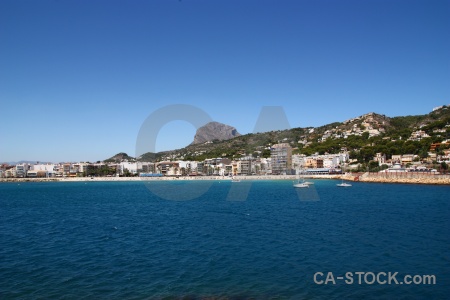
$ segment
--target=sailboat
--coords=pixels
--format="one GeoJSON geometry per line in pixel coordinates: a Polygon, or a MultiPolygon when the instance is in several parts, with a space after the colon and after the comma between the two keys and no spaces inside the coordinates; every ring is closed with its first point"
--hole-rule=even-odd
{"type": "Polygon", "coordinates": [[[302,182],[301,183],[299,179],[297,183],[295,183],[295,180],[293,186],[295,188],[309,188],[309,185],[305,183],[302,182]]]}
{"type": "Polygon", "coordinates": [[[294,182],[293,187],[296,188],[309,188],[309,184],[313,184],[314,183],[306,182],[305,182],[303,178],[301,180],[299,177],[296,184],[294,180],[294,182]]]}

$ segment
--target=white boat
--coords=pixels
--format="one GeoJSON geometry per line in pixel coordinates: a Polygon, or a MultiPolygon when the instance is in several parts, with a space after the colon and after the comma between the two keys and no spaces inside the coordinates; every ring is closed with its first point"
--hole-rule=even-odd
{"type": "Polygon", "coordinates": [[[296,183],[295,181],[294,181],[293,187],[298,188],[309,188],[309,184],[306,183],[304,179],[299,180],[301,179],[299,178],[296,183]]]}
{"type": "MultiPolygon", "coordinates": [[[[342,181],[340,184],[336,184],[337,187],[351,187],[352,185],[348,183],[345,183],[343,178],[342,181]]],[[[342,164],[341,170],[344,171],[343,166],[342,164]]],[[[343,174],[345,174],[344,172],[343,174]]]]}
{"type": "Polygon", "coordinates": [[[296,183],[295,180],[293,186],[295,188],[309,188],[309,184],[313,184],[308,182],[304,182],[306,181],[302,178],[302,179],[299,178],[296,183]]]}
{"type": "Polygon", "coordinates": [[[237,178],[233,176],[232,178],[232,182],[240,182],[240,179],[237,178]]]}
{"type": "Polygon", "coordinates": [[[352,185],[348,183],[344,182],[343,178],[342,181],[342,182],[338,184],[335,184],[339,187],[351,187],[352,185]]]}
{"type": "Polygon", "coordinates": [[[293,187],[296,188],[309,188],[309,185],[305,183],[303,183],[299,181],[296,183],[294,181],[293,187]]]}

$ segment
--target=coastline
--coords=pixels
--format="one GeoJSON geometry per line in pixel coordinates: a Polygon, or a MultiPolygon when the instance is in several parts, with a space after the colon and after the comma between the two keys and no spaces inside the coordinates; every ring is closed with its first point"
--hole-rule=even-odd
{"type": "MultiPolygon", "coordinates": [[[[450,175],[437,175],[415,174],[381,174],[373,173],[355,174],[350,173],[343,175],[310,175],[302,176],[302,178],[315,179],[343,179],[349,181],[356,181],[368,183],[391,183],[441,185],[450,185],[450,175]]],[[[177,177],[92,177],[80,177],[46,178],[0,178],[0,183],[3,182],[112,182],[147,181],[159,181],[188,180],[192,181],[215,180],[230,180],[230,177],[218,176],[181,176],[177,177]]],[[[252,180],[298,180],[297,175],[263,175],[261,176],[236,176],[240,181],[252,180]]]]}
{"type": "MultiPolygon", "coordinates": [[[[109,182],[132,181],[171,181],[175,180],[182,181],[193,181],[216,180],[231,180],[231,178],[224,176],[186,176],[172,177],[166,176],[168,177],[91,177],[82,177],[36,178],[0,178],[0,182],[109,182]]],[[[299,177],[295,175],[265,175],[261,176],[237,176],[238,179],[242,181],[247,180],[295,180],[299,177]]],[[[313,175],[306,178],[325,179],[337,179],[341,178],[340,175],[313,175]]]]}
{"type": "Polygon", "coordinates": [[[365,173],[361,175],[351,176],[345,174],[344,179],[369,183],[390,183],[413,184],[439,185],[450,185],[450,175],[442,175],[424,174],[392,173],[365,173]]]}

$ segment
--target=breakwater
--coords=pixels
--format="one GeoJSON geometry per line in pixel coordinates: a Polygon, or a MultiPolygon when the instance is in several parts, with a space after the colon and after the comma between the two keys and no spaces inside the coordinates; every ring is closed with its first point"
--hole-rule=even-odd
{"type": "Polygon", "coordinates": [[[367,172],[365,173],[350,173],[342,176],[344,179],[353,181],[387,183],[399,183],[422,184],[449,185],[450,185],[450,175],[437,174],[423,173],[407,172],[375,173],[367,172]]]}

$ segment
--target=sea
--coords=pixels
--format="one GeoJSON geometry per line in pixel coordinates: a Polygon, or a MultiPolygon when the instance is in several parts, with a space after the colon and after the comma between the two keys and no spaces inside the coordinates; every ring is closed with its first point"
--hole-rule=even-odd
{"type": "Polygon", "coordinates": [[[290,180],[232,182],[228,180],[204,181],[154,181],[124,182],[40,182],[0,183],[0,299],[448,299],[450,292],[450,186],[367,183],[355,182],[348,188],[337,187],[337,180],[315,180],[309,189],[294,189],[290,180]]]}

